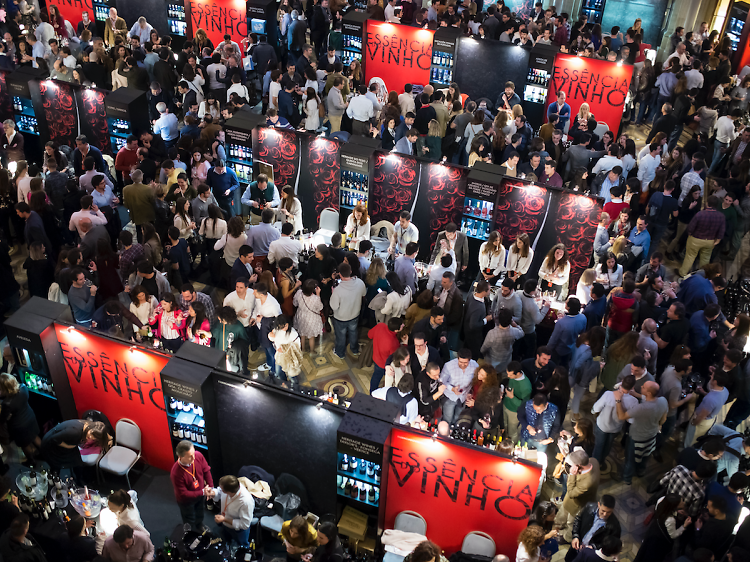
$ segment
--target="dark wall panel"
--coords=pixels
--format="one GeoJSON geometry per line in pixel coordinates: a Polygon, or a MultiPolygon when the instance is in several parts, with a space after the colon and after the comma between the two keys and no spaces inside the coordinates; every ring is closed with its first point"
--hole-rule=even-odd
{"type": "Polygon", "coordinates": [[[148,23],[159,31],[160,35],[169,34],[169,28],[167,18],[167,2],[164,0],[151,0],[147,2],[138,2],[122,0],[118,0],[116,4],[119,16],[125,19],[129,30],[141,15],[146,17],[148,23]]]}
{"type": "Polygon", "coordinates": [[[36,88],[32,89],[32,99],[42,135],[42,142],[50,140],[56,142],[60,145],[68,145],[75,148],[75,140],[79,130],[79,119],[74,90],[77,88],[68,83],[50,80],[38,81],[39,88],[38,101],[36,88]]]}
{"type": "Polygon", "coordinates": [[[342,412],[323,408],[317,409],[313,401],[255,386],[246,387],[232,379],[215,373],[216,402],[221,405],[218,414],[224,474],[236,474],[243,465],[258,465],[277,477],[284,471],[300,479],[306,488],[311,505],[309,509],[318,515],[335,512],[337,455],[336,450],[336,431],[343,416],[342,412]]]}
{"type": "Polygon", "coordinates": [[[462,92],[469,95],[472,99],[489,98],[494,105],[499,96],[503,92],[505,82],[510,81],[514,82],[517,94],[522,97],[529,65],[530,51],[513,45],[491,40],[479,40],[471,38],[462,38],[459,45],[458,60],[456,67],[456,82],[460,84],[462,92]]]}
{"type": "Polygon", "coordinates": [[[92,145],[99,149],[105,154],[112,155],[112,149],[108,129],[108,125],[104,101],[108,92],[104,90],[86,89],[79,89],[75,91],[79,113],[81,116],[81,133],[86,135],[92,145]]]}
{"type": "MultiPolygon", "coordinates": [[[[661,43],[661,29],[667,5],[667,0],[607,0],[601,24],[602,30],[608,32],[615,26],[620,26],[624,37],[625,32],[632,23],[636,17],[641,18],[643,30],[643,42],[656,47],[661,43]]],[[[675,30],[671,29],[670,34],[675,30]]]]}
{"type": "Polygon", "coordinates": [[[297,135],[291,131],[263,127],[258,130],[258,146],[256,160],[273,166],[273,181],[279,192],[287,185],[295,186],[300,155],[299,145],[297,135]]]}

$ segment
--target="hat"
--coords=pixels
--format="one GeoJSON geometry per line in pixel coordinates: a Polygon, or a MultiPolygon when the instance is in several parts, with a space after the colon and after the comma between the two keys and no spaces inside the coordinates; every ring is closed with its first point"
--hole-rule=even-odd
{"type": "Polygon", "coordinates": [[[566,459],[567,463],[574,466],[583,466],[588,465],[589,461],[589,456],[585,451],[581,449],[577,449],[569,454],[566,459]]]}

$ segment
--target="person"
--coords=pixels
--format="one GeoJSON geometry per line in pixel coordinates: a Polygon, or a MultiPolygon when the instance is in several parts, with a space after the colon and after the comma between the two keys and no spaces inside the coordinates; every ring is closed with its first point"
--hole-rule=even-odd
{"type": "Polygon", "coordinates": [[[661,453],[661,449],[664,444],[671,436],[676,426],[678,409],[690,402],[694,402],[697,398],[697,394],[693,392],[687,393],[683,396],[683,378],[692,372],[693,363],[690,359],[682,358],[674,362],[673,368],[664,371],[661,376],[660,383],[660,395],[667,400],[669,408],[666,420],[662,427],[657,439],[657,447],[654,453],[654,457],[657,462],[664,462],[661,453]]]}
{"type": "Polygon", "coordinates": [[[520,406],[517,413],[520,430],[520,441],[534,448],[541,453],[545,453],[549,444],[554,442],[560,430],[561,422],[557,406],[549,402],[547,395],[538,392],[535,396],[520,406]]]}
{"type": "Polygon", "coordinates": [[[581,549],[574,560],[578,562],[601,562],[605,561],[616,560],[618,555],[621,553],[623,546],[622,541],[619,537],[609,536],[603,540],[599,549],[587,548],[581,549]]]}
{"type": "Polygon", "coordinates": [[[0,422],[6,425],[10,439],[23,450],[28,460],[33,461],[36,454],[41,447],[41,441],[39,437],[40,428],[33,410],[29,405],[29,393],[27,385],[20,385],[15,377],[4,372],[0,377],[0,422]]]}
{"type": "Polygon", "coordinates": [[[305,517],[296,514],[291,520],[284,522],[278,535],[286,547],[287,559],[291,561],[300,561],[303,555],[312,554],[319,545],[318,537],[318,533],[305,517]]]}
{"type": "Polygon", "coordinates": [[[195,530],[199,530],[203,527],[204,506],[205,498],[210,496],[210,492],[213,487],[213,480],[208,463],[202,454],[196,450],[190,441],[184,440],[177,443],[176,452],[177,459],[170,471],[170,477],[183,523],[188,524],[195,530]]]}
{"type": "Polygon", "coordinates": [[[622,286],[623,276],[623,265],[618,263],[615,255],[611,252],[607,252],[606,256],[598,263],[595,269],[596,273],[596,281],[602,285],[607,292],[616,287],[622,286]]]}
{"type": "Polygon", "coordinates": [[[507,365],[506,371],[508,378],[505,394],[503,398],[503,413],[504,427],[508,438],[514,443],[518,441],[519,431],[518,413],[519,409],[523,407],[531,396],[532,392],[532,383],[524,373],[521,366],[518,362],[512,362],[507,365]]]}
{"type": "Polygon", "coordinates": [[[45,554],[37,541],[29,532],[29,515],[22,513],[15,517],[9,526],[0,537],[0,554],[5,562],[46,562],[45,554]]]}
{"type": "Polygon", "coordinates": [[[137,560],[147,562],[154,560],[155,552],[154,546],[148,535],[125,524],[117,527],[112,535],[106,540],[102,549],[102,557],[112,562],[129,562],[132,560],[137,560]]]}
{"type": "MultiPolygon", "coordinates": [[[[81,515],[75,514],[66,524],[69,541],[67,547],[68,560],[71,562],[89,562],[98,557],[97,546],[97,538],[88,535],[88,530],[94,526],[94,521],[88,520],[81,515]]],[[[11,526],[9,522],[7,527],[11,526]]]]}
{"type": "Polygon", "coordinates": [[[705,310],[708,305],[718,303],[717,293],[723,291],[726,286],[726,280],[721,276],[717,276],[709,279],[700,275],[693,275],[680,283],[680,290],[677,295],[677,301],[683,304],[687,315],[692,317],[694,313],[700,310],[705,310]]]}
{"type": "Polygon", "coordinates": [[[720,199],[712,194],[707,201],[707,207],[694,216],[687,227],[688,235],[685,258],[677,274],[681,277],[685,277],[690,271],[696,258],[699,257],[699,268],[704,267],[709,261],[714,248],[721,242],[724,236],[726,221],[724,215],[719,212],[720,199]]]}
{"type": "Polygon", "coordinates": [[[380,322],[368,331],[368,338],[372,339],[373,351],[373,359],[374,369],[370,384],[370,394],[379,387],[381,381],[385,374],[385,369],[388,364],[387,360],[399,347],[402,344],[398,337],[398,333],[404,325],[399,317],[392,317],[384,322],[380,322]]]}
{"type": "Polygon", "coordinates": [[[561,90],[557,92],[557,98],[555,102],[550,103],[547,109],[547,119],[552,122],[552,116],[553,114],[557,116],[558,120],[554,127],[557,129],[563,131],[570,118],[571,112],[571,107],[566,101],[566,95],[564,91],[561,90]]]}
{"type": "Polygon", "coordinates": [[[139,511],[135,504],[134,498],[136,494],[134,491],[131,492],[121,489],[112,493],[108,497],[108,509],[116,516],[118,525],[128,525],[136,531],[139,531],[150,537],[150,533],[146,529],[141,518],[139,511]]]}
{"type": "Polygon", "coordinates": [[[691,471],[696,469],[702,460],[708,460],[716,467],[718,467],[718,461],[723,458],[726,451],[726,446],[723,440],[715,439],[707,439],[701,444],[700,448],[694,446],[683,449],[679,454],[677,458],[677,464],[684,466],[687,470],[691,471]]]}
{"type": "Polygon", "coordinates": [[[492,285],[496,283],[505,268],[506,255],[506,251],[504,247],[501,243],[501,237],[497,231],[492,231],[486,241],[482,243],[479,249],[479,274],[477,278],[479,280],[483,279],[492,285]]]}
{"type": "Polygon", "coordinates": [[[706,521],[701,517],[697,518],[695,522],[695,537],[693,543],[694,547],[699,548],[706,548],[712,551],[716,560],[721,560],[731,544],[733,537],[733,530],[736,524],[727,518],[727,500],[723,497],[717,496],[708,499],[706,508],[709,516],[706,521]]]}
{"type": "Polygon", "coordinates": [[[11,119],[6,119],[3,123],[3,135],[0,139],[0,144],[2,147],[2,154],[6,162],[16,162],[25,160],[24,145],[24,139],[23,135],[16,131],[16,123],[11,119]]]}
{"type": "Polygon", "coordinates": [[[576,297],[569,297],[566,302],[565,315],[557,320],[551,337],[547,345],[552,352],[552,357],[556,364],[563,366],[567,366],[577,339],[580,334],[585,330],[587,323],[586,317],[580,313],[580,303],[576,297]]]}
{"type": "MultiPolygon", "coordinates": [[[[707,432],[717,422],[717,417],[729,397],[729,391],[727,388],[729,377],[728,373],[721,371],[714,371],[708,383],[709,392],[704,396],[700,404],[695,410],[689,422],[685,438],[684,447],[691,447],[695,441],[707,432]]],[[[702,314],[698,312],[695,314],[702,314]]]]}
{"type": "Polygon", "coordinates": [[[240,547],[249,548],[249,532],[255,506],[255,502],[253,496],[237,477],[229,474],[219,479],[219,486],[207,492],[207,496],[218,502],[220,512],[214,516],[215,523],[220,526],[220,532],[228,544],[237,543],[240,547]]]}
{"type": "Polygon", "coordinates": [[[392,254],[405,253],[409,243],[418,243],[419,239],[419,232],[417,228],[411,221],[411,214],[407,211],[400,212],[399,220],[394,225],[394,231],[389,245],[388,252],[392,254]]]}
{"type": "Polygon", "coordinates": [[[516,562],[540,562],[540,548],[544,543],[544,531],[539,527],[535,525],[530,525],[521,532],[517,540],[518,546],[515,557],[516,562]]]}
{"type": "Polygon", "coordinates": [[[527,273],[534,257],[534,251],[531,247],[530,239],[527,233],[520,233],[508,250],[506,268],[507,274],[515,283],[516,288],[522,287],[527,273]]]}
{"type": "Polygon", "coordinates": [[[524,336],[524,332],[516,323],[509,309],[500,309],[497,315],[497,325],[487,333],[480,351],[487,362],[489,362],[497,371],[501,372],[505,371],[511,360],[514,343],[524,336]]]}
{"type": "Polygon", "coordinates": [[[334,352],[338,358],[344,359],[348,339],[351,352],[355,357],[359,355],[358,330],[357,326],[363,298],[366,294],[366,289],[364,283],[360,278],[351,278],[351,266],[347,263],[343,263],[338,266],[338,272],[341,282],[333,289],[330,300],[330,305],[333,312],[335,339],[335,347],[334,352]]]}
{"type": "Polygon", "coordinates": [[[542,282],[541,287],[543,291],[551,291],[555,293],[558,298],[561,294],[564,286],[568,283],[571,265],[569,259],[567,250],[563,244],[557,244],[550,249],[546,256],[538,273],[542,282]]]}
{"type": "Polygon", "coordinates": [[[293,303],[296,308],[294,324],[301,338],[301,347],[303,354],[306,350],[305,341],[309,341],[309,347],[310,353],[314,353],[316,339],[323,334],[323,325],[322,314],[323,306],[320,296],[321,290],[317,283],[314,279],[307,279],[302,285],[300,290],[296,291],[293,298],[293,303]]]}
{"type": "Polygon", "coordinates": [[[431,264],[436,265],[440,263],[440,259],[444,252],[448,252],[453,251],[453,255],[455,266],[455,273],[459,274],[468,267],[469,257],[468,239],[466,235],[460,231],[455,223],[451,222],[446,225],[445,229],[439,232],[435,241],[435,245],[430,260],[431,264]]]}
{"type": "MultiPolygon", "coordinates": [[[[706,496],[709,500],[714,498],[721,497],[726,501],[726,507],[725,511],[727,518],[733,527],[737,524],[741,515],[742,505],[738,499],[750,485],[750,477],[743,472],[737,471],[731,475],[726,486],[724,486],[720,483],[715,481],[709,484],[706,491],[706,496]]],[[[739,451],[743,450],[742,436],[738,434],[731,439],[738,441],[738,446],[733,450],[739,451]]],[[[716,473],[721,475],[721,470],[716,473]]]]}
{"type": "Polygon", "coordinates": [[[476,361],[472,359],[471,350],[463,348],[458,351],[458,356],[444,365],[440,377],[440,382],[446,386],[442,401],[443,419],[449,423],[455,423],[460,415],[462,408],[471,389],[471,382],[478,365],[476,361]]]}
{"type": "Polygon", "coordinates": [[[666,398],[659,396],[659,385],[655,382],[645,382],[642,388],[643,401],[626,411],[623,405],[623,397],[625,390],[621,387],[614,391],[618,419],[622,421],[631,419],[631,425],[626,448],[626,458],[621,479],[629,485],[635,472],[640,478],[644,475],[648,456],[652,454],[656,446],[656,437],[667,416],[669,408],[666,398]]]}
{"type": "Polygon", "coordinates": [[[287,185],[282,189],[282,198],[278,208],[277,215],[283,223],[291,223],[293,226],[292,233],[297,233],[303,231],[302,214],[302,205],[300,201],[294,194],[294,188],[287,185]]]}
{"type": "Polygon", "coordinates": [[[268,333],[273,329],[273,324],[275,319],[282,314],[280,305],[274,296],[270,293],[269,285],[261,281],[254,284],[253,290],[255,302],[252,318],[256,327],[259,331],[260,337],[260,343],[264,350],[266,357],[266,363],[270,368],[271,372],[276,372],[275,355],[275,349],[272,343],[268,337],[268,333]]]}
{"type": "Polygon", "coordinates": [[[261,223],[256,225],[247,231],[247,244],[254,248],[255,260],[256,264],[266,266],[270,249],[270,244],[274,241],[280,239],[281,236],[278,230],[272,224],[275,217],[275,211],[271,208],[265,208],[261,214],[261,223]]]}
{"type": "Polygon", "coordinates": [[[567,491],[563,499],[562,508],[556,518],[556,524],[564,530],[563,537],[572,542],[572,526],[576,517],[585,506],[596,499],[600,478],[600,467],[598,462],[595,458],[591,458],[584,450],[578,449],[566,455],[565,462],[571,466],[567,486],[567,491]]]}
{"type": "Polygon", "coordinates": [[[83,464],[79,447],[90,442],[97,444],[104,453],[112,445],[112,438],[108,435],[104,423],[85,420],[75,419],[65,421],[57,425],[45,434],[41,442],[41,456],[50,466],[54,470],[59,472],[62,468],[71,468],[75,470],[83,464]]]}
{"type": "Polygon", "coordinates": [[[464,334],[464,340],[471,352],[474,359],[479,359],[481,346],[484,339],[485,327],[493,318],[492,312],[488,313],[488,308],[486,299],[490,291],[488,281],[479,281],[476,286],[473,294],[468,296],[465,305],[463,324],[464,334]]]}
{"type": "Polygon", "coordinates": [[[96,303],[95,298],[97,291],[97,286],[88,283],[84,271],[80,267],[76,267],[70,273],[70,277],[72,281],[71,287],[68,291],[68,298],[76,323],[86,327],[90,327],[96,303]]]}
{"type": "Polygon", "coordinates": [[[323,522],[318,529],[318,541],[319,545],[316,550],[313,556],[313,562],[343,562],[344,558],[344,552],[338,534],[338,528],[333,522],[323,522]]]}
{"type": "Polygon", "coordinates": [[[371,220],[364,205],[356,205],[347,219],[344,231],[347,235],[349,247],[358,250],[359,244],[362,240],[370,240],[371,236],[371,220]]]}
{"type": "Polygon", "coordinates": [[[621,534],[621,525],[614,511],[616,504],[616,499],[611,495],[605,494],[596,502],[589,502],[579,511],[573,522],[571,534],[572,538],[571,545],[565,557],[566,562],[577,560],[580,553],[590,549],[596,550],[601,549],[605,541],[609,538],[619,539],[621,534]]]}

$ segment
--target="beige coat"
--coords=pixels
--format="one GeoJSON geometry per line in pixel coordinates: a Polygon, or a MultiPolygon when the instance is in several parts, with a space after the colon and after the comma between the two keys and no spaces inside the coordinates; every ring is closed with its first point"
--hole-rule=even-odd
{"type": "Polygon", "coordinates": [[[597,492],[600,480],[600,467],[599,463],[595,458],[591,458],[592,469],[587,473],[583,474],[569,475],[568,482],[567,492],[563,501],[563,508],[574,518],[584,506],[589,502],[593,502],[597,501],[597,492]]]}

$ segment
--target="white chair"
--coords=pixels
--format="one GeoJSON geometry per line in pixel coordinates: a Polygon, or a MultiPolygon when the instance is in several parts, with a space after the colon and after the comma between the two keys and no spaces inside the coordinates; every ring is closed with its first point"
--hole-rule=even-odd
{"type": "Polygon", "coordinates": [[[464,539],[462,544],[461,551],[465,554],[479,555],[494,558],[496,551],[496,545],[491,536],[483,532],[478,531],[474,531],[467,534],[464,539]]]}
{"type": "Polygon", "coordinates": [[[328,230],[334,232],[339,232],[339,213],[336,209],[330,208],[324,208],[321,212],[319,220],[319,230],[328,230]]]}
{"type": "Polygon", "coordinates": [[[594,131],[597,136],[601,139],[604,133],[606,133],[609,129],[609,127],[607,123],[603,122],[598,122],[597,126],[594,131]]]}
{"type": "MultiPolygon", "coordinates": [[[[415,533],[426,536],[426,521],[421,515],[413,511],[406,510],[399,513],[395,519],[393,529],[405,532],[415,533]]],[[[392,552],[386,552],[382,562],[402,562],[404,557],[392,552]]]]}
{"type": "Polygon", "coordinates": [[[120,476],[125,476],[130,490],[132,488],[129,478],[129,473],[132,468],[141,457],[141,431],[137,425],[132,420],[125,418],[121,418],[117,423],[115,429],[115,444],[104,456],[99,462],[99,468],[107,472],[120,476]]]}

